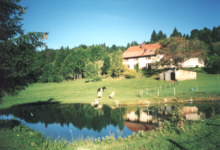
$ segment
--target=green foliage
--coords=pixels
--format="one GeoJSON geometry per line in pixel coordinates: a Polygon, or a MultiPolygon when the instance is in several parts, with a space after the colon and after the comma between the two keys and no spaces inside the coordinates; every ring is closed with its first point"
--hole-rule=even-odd
{"type": "Polygon", "coordinates": [[[204,30],[200,30],[199,34],[199,38],[200,40],[206,42],[204,43],[208,43],[212,41],[212,31],[210,29],[206,28],[202,29],[204,30]]]}
{"type": "Polygon", "coordinates": [[[149,77],[154,76],[152,75],[157,75],[163,71],[163,69],[157,69],[153,66],[156,64],[152,64],[147,67],[149,68],[143,68],[142,71],[144,76],[149,77]]]}
{"type": "Polygon", "coordinates": [[[19,35],[23,33],[21,20],[23,20],[23,19],[22,15],[26,12],[26,8],[23,8],[20,4],[19,6],[20,0],[0,0],[0,42],[3,41],[5,41],[9,39],[15,37],[13,36],[19,35]]]}
{"type": "Polygon", "coordinates": [[[97,82],[102,80],[102,78],[98,76],[94,76],[92,79],[92,82],[97,82]]]}
{"type": "Polygon", "coordinates": [[[163,32],[160,30],[158,34],[157,34],[155,30],[154,29],[151,35],[151,38],[150,43],[155,43],[159,41],[167,38],[165,33],[164,35],[163,32]]]}
{"type": "Polygon", "coordinates": [[[220,41],[220,26],[216,27],[213,27],[212,34],[212,42],[216,42],[220,41]]]}
{"type": "Polygon", "coordinates": [[[175,27],[172,34],[171,33],[170,37],[182,37],[182,34],[179,32],[178,31],[176,28],[177,27],[175,27]]]}
{"type": "Polygon", "coordinates": [[[97,61],[102,59],[103,57],[104,52],[101,46],[94,46],[96,47],[92,47],[90,51],[90,59],[92,62],[97,61]]]}
{"type": "Polygon", "coordinates": [[[205,27],[205,28],[201,30],[195,29],[191,31],[190,39],[198,39],[206,43],[206,44],[210,44],[212,42],[216,42],[220,41],[220,26],[216,27],[212,27],[214,28],[211,30],[205,27]]]}
{"type": "Polygon", "coordinates": [[[123,74],[125,78],[130,79],[135,78],[137,74],[135,70],[133,69],[126,69],[126,70],[123,74]]]}
{"type": "Polygon", "coordinates": [[[171,37],[173,38],[166,39],[161,41],[162,47],[158,52],[159,54],[163,54],[165,56],[157,63],[160,65],[165,66],[169,66],[173,65],[177,67],[180,67],[181,63],[183,62],[187,59],[193,57],[205,58],[207,52],[207,48],[206,45],[202,42],[196,39],[192,40],[186,40],[185,38],[179,37],[171,37]]]}
{"type": "Polygon", "coordinates": [[[110,68],[110,64],[111,66],[110,61],[110,57],[108,56],[107,55],[104,59],[104,63],[101,69],[102,71],[102,75],[107,75],[110,68]]]}
{"type": "Polygon", "coordinates": [[[84,74],[86,78],[91,79],[97,76],[98,75],[95,65],[91,64],[87,64],[89,65],[86,65],[85,69],[85,73],[84,74]]]}
{"type": "Polygon", "coordinates": [[[135,65],[135,69],[138,74],[140,70],[139,68],[139,64],[138,63],[135,65]]]}
{"type": "Polygon", "coordinates": [[[16,94],[19,90],[24,89],[24,87],[31,83],[36,82],[39,68],[36,65],[38,64],[35,62],[36,58],[36,54],[35,49],[43,44],[40,40],[46,33],[41,33],[37,32],[24,34],[23,35],[21,19],[22,21],[22,16],[27,9],[19,5],[20,0],[14,1],[16,0],[1,0],[0,3],[0,50],[1,48],[0,55],[0,99],[4,92],[11,94],[16,94]]]}
{"type": "Polygon", "coordinates": [[[205,70],[210,73],[220,73],[220,55],[217,55],[216,53],[212,54],[214,55],[208,56],[207,55],[206,64],[205,70]]]}
{"type": "Polygon", "coordinates": [[[151,38],[150,42],[153,43],[157,42],[157,35],[155,30],[154,29],[151,35],[151,38]]]}
{"type": "Polygon", "coordinates": [[[122,54],[124,53],[120,50],[119,50],[115,52],[114,51],[111,62],[110,73],[112,77],[120,77],[124,71],[124,68],[122,63],[123,61],[122,54]]]}
{"type": "Polygon", "coordinates": [[[10,40],[0,42],[0,50],[1,48],[0,55],[0,83],[1,81],[0,90],[0,96],[4,90],[6,92],[12,94],[13,94],[22,89],[30,83],[32,83],[36,81],[37,77],[37,69],[35,60],[36,57],[35,48],[41,45],[40,38],[43,34],[44,33],[28,33],[27,35],[23,35],[17,38],[10,40]]]}
{"type": "Polygon", "coordinates": [[[199,30],[197,29],[195,29],[191,31],[191,33],[190,38],[193,39],[198,39],[199,37],[199,30]]]}

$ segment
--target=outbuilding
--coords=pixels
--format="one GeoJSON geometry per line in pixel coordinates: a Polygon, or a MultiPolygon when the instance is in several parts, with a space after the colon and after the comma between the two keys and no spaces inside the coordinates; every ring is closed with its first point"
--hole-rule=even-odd
{"type": "Polygon", "coordinates": [[[196,80],[197,78],[197,73],[192,71],[190,71],[179,69],[178,70],[174,68],[171,69],[166,71],[165,71],[161,73],[160,73],[159,77],[160,75],[160,80],[167,80],[165,81],[176,80],[180,81],[183,80],[196,80]]]}

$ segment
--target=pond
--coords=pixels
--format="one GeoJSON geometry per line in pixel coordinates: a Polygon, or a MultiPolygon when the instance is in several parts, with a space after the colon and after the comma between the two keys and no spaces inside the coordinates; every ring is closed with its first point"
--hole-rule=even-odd
{"type": "MultiPolygon", "coordinates": [[[[101,138],[108,136],[115,136],[115,138],[122,137],[126,137],[140,130],[149,131],[156,128],[164,122],[164,120],[169,120],[171,116],[172,111],[177,107],[172,104],[164,104],[152,106],[138,106],[116,107],[112,106],[104,105],[99,109],[97,109],[92,106],[88,104],[62,104],[56,103],[38,102],[40,103],[35,103],[20,105],[13,106],[10,108],[0,110],[0,119],[3,120],[10,119],[14,119],[31,128],[42,133],[46,137],[59,140],[64,139],[69,141],[77,139],[96,138],[101,138]]],[[[220,114],[220,102],[199,102],[197,103],[187,103],[181,104],[182,112],[183,116],[188,120],[194,120],[212,117],[216,114],[220,114]]]]}

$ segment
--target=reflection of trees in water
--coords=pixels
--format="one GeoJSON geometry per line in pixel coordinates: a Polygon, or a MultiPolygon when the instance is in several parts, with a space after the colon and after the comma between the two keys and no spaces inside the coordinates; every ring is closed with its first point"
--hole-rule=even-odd
{"type": "MultiPolygon", "coordinates": [[[[175,107],[170,105],[163,105],[143,107],[119,107],[115,109],[111,109],[111,107],[104,105],[102,109],[94,109],[91,105],[85,104],[68,104],[60,105],[55,103],[46,104],[36,103],[33,104],[19,105],[11,107],[12,108],[0,110],[0,115],[7,115],[11,114],[26,121],[30,123],[36,123],[41,122],[45,124],[46,127],[49,124],[56,123],[61,125],[61,126],[73,124],[76,127],[80,129],[84,128],[93,129],[99,131],[107,126],[111,124],[115,126],[119,126],[120,131],[124,128],[124,120],[129,120],[125,117],[132,112],[140,119],[136,120],[137,123],[140,120],[149,120],[147,124],[152,124],[156,125],[161,123],[165,120],[169,120],[171,118],[172,114],[171,114],[175,107]]],[[[202,103],[200,104],[196,104],[198,108],[198,113],[199,115],[202,111],[206,117],[210,117],[216,114],[220,114],[220,103],[202,103]]],[[[187,104],[187,106],[195,106],[195,104],[191,104],[187,104]]]]}
{"type": "Polygon", "coordinates": [[[72,124],[76,127],[80,129],[84,128],[93,129],[99,131],[106,126],[111,124],[115,126],[119,126],[120,130],[122,130],[124,126],[123,121],[123,116],[124,112],[125,112],[123,108],[112,109],[108,106],[104,105],[102,109],[94,109],[91,105],[85,104],[67,104],[63,105],[55,104],[48,104],[46,105],[22,105],[14,106],[8,109],[6,109],[0,110],[0,114],[3,115],[7,115],[12,114],[16,117],[20,118],[30,123],[35,123],[40,122],[45,123],[45,127],[49,124],[56,123],[60,124],[62,126],[72,124]]]}

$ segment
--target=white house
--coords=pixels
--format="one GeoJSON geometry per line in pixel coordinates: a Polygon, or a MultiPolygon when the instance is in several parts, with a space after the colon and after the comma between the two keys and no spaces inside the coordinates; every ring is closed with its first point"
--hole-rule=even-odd
{"type": "Polygon", "coordinates": [[[203,60],[197,57],[193,57],[195,58],[191,58],[185,61],[181,64],[181,66],[186,68],[189,67],[189,68],[192,67],[196,67],[196,66],[200,67],[204,67],[205,65],[203,60]]]}
{"type": "Polygon", "coordinates": [[[149,64],[160,60],[163,56],[161,55],[156,55],[156,53],[155,53],[157,49],[161,48],[161,45],[157,43],[153,44],[149,44],[147,45],[144,43],[139,46],[134,46],[129,48],[123,53],[123,57],[124,61],[123,63],[130,69],[134,69],[136,64],[138,64],[140,69],[141,68],[148,67],[149,64]]]}
{"type": "MultiPolygon", "coordinates": [[[[130,69],[134,69],[136,64],[139,64],[139,68],[147,68],[150,63],[154,63],[160,61],[160,59],[164,56],[159,54],[156,55],[156,50],[160,49],[163,46],[158,43],[145,45],[147,44],[144,43],[138,46],[133,46],[127,49],[123,54],[123,63],[130,69]]],[[[196,66],[200,67],[204,67],[204,61],[201,59],[197,57],[193,57],[189,59],[188,59],[179,65],[182,67],[186,67],[184,68],[191,67],[196,67],[196,66]]],[[[168,66],[171,68],[176,67],[174,66],[168,66]]],[[[158,68],[162,68],[164,67],[160,67],[158,68]]]]}

